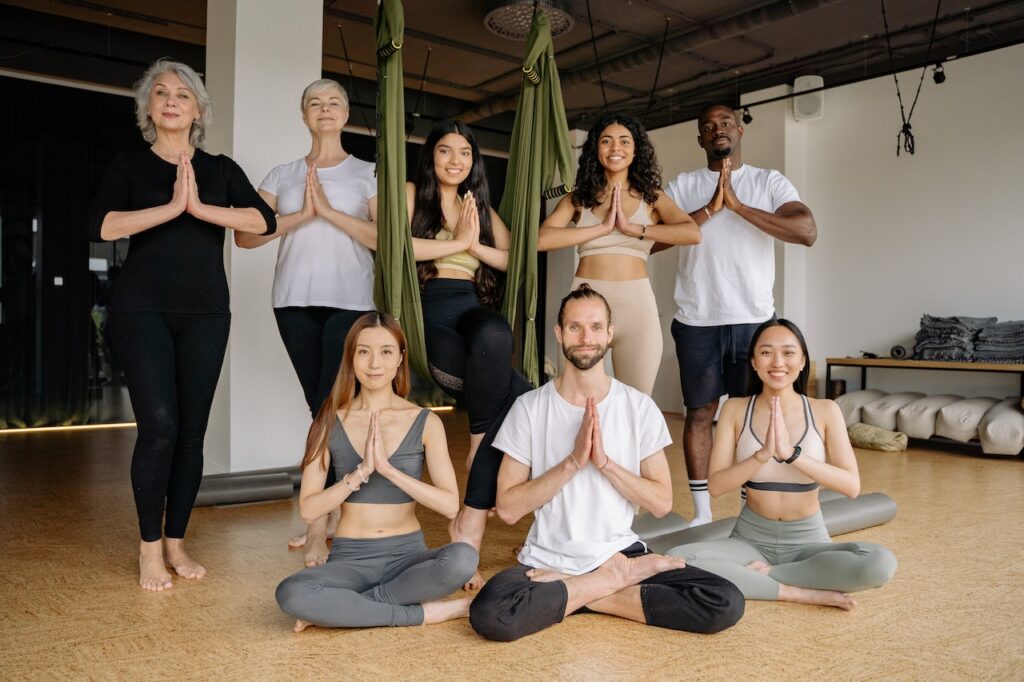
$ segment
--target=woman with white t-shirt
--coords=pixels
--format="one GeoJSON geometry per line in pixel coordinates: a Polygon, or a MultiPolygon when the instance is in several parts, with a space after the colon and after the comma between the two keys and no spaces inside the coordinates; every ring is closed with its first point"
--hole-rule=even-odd
{"type": "MultiPolygon", "coordinates": [[[[259,194],[278,215],[278,231],[270,236],[236,235],[235,243],[242,248],[255,248],[280,237],[272,297],[277,326],[300,382],[312,417],[316,415],[334,382],[348,331],[357,318],[373,308],[373,252],[377,237],[375,224],[369,221],[368,202],[376,193],[374,165],[351,156],[342,146],[341,132],[350,115],[347,91],[333,79],[318,79],[304,89],[301,99],[302,118],[311,133],[312,145],[306,157],[273,168],[259,187],[259,194]]],[[[308,567],[324,563],[327,557],[326,528],[335,526],[324,517],[310,524],[305,535],[296,537],[289,543],[291,547],[306,546],[305,562],[308,567]]]]}

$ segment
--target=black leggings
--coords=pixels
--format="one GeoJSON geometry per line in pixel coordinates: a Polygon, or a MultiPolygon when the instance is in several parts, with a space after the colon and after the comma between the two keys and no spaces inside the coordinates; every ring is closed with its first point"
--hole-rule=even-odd
{"type": "MultiPolygon", "coordinates": [[[[693,566],[655,574],[640,583],[640,601],[647,624],[663,628],[708,634],[718,632],[734,625],[743,616],[745,603],[742,593],[731,583],[723,578],[693,566]]],[[[471,604],[469,619],[474,630],[488,639],[499,641],[513,641],[544,629],[562,621],[568,599],[568,592],[564,581],[534,582],[526,574],[530,567],[521,564],[500,572],[488,581],[471,604]]],[[[629,558],[649,553],[642,543],[638,542],[621,552],[629,558]]],[[[592,612],[584,606],[572,615],[592,612]]]]}
{"type": "Polygon", "coordinates": [[[131,468],[131,476],[142,541],[151,542],[161,539],[161,523],[165,510],[164,535],[170,538],[183,538],[202,477],[203,463],[203,444],[209,415],[224,357],[230,326],[230,315],[221,314],[135,312],[112,312],[107,323],[110,346],[124,372],[138,431],[131,468]]]}
{"type": "MultiPolygon", "coordinates": [[[[283,307],[274,309],[275,317],[282,340],[300,382],[311,416],[315,418],[317,412],[327,398],[335,380],[341,363],[345,341],[351,327],[358,318],[368,312],[327,307],[283,307]]],[[[324,489],[335,484],[337,480],[333,465],[329,469],[324,489]]]]}
{"type": "Polygon", "coordinates": [[[422,293],[425,340],[431,374],[437,383],[468,411],[471,434],[484,434],[469,475],[465,504],[476,509],[491,509],[495,503],[497,475],[503,453],[492,446],[493,440],[505,416],[518,396],[532,389],[530,383],[511,366],[514,344],[511,328],[499,313],[480,304],[473,282],[467,280],[435,279],[428,282],[422,293]]]}

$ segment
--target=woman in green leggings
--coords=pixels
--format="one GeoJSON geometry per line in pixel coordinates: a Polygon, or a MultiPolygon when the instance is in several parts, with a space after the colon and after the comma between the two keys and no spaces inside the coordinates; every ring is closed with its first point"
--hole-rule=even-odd
{"type": "Polygon", "coordinates": [[[860,493],[859,471],[840,410],[833,401],[807,398],[808,347],[799,329],[786,319],[767,320],[755,333],[751,345],[750,398],[733,398],[726,402],[720,415],[710,463],[709,490],[713,498],[745,486],[748,496],[730,539],[678,546],[666,552],[736,583],[747,599],[788,601],[833,606],[848,610],[857,604],[847,593],[880,586],[891,578],[898,564],[893,554],[883,546],[860,542],[832,543],[824,525],[817,492],[821,485],[853,498],[860,493]]]}

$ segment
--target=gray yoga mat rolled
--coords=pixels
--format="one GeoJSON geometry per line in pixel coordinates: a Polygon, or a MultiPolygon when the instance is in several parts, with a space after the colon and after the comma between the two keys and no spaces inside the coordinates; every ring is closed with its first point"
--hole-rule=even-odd
{"type": "MultiPolygon", "coordinates": [[[[822,513],[830,537],[886,523],[895,517],[897,510],[896,502],[883,493],[870,493],[861,495],[855,499],[850,499],[831,491],[825,490],[820,495],[822,513]]],[[[735,516],[692,528],[686,528],[687,521],[677,514],[671,513],[659,520],[647,513],[635,518],[633,528],[654,552],[662,552],[679,545],[729,538],[735,524],[735,516]]]]}
{"type": "Polygon", "coordinates": [[[294,493],[292,479],[288,473],[283,471],[271,473],[225,474],[207,476],[203,478],[194,506],[206,506],[243,503],[291,498],[294,493]]]}

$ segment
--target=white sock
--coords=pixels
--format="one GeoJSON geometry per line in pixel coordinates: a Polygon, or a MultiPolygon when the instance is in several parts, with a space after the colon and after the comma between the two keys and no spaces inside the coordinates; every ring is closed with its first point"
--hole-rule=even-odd
{"type": "Polygon", "coordinates": [[[711,500],[707,485],[707,480],[696,480],[690,479],[689,486],[695,510],[695,515],[689,526],[692,527],[702,525],[711,522],[712,518],[711,507],[711,500]]]}

